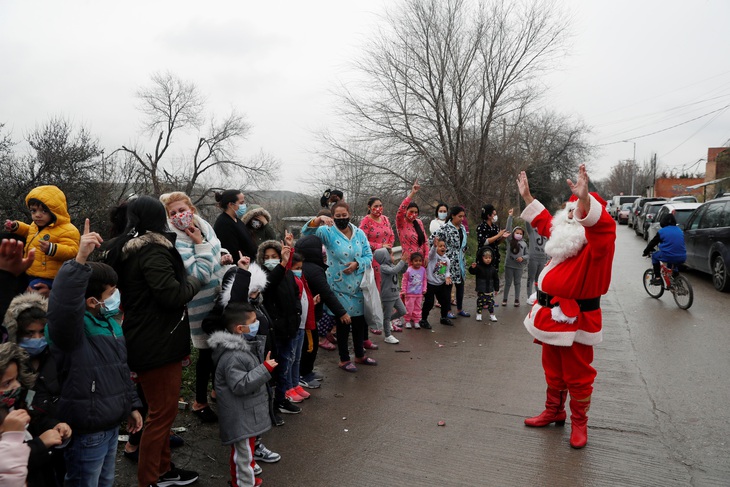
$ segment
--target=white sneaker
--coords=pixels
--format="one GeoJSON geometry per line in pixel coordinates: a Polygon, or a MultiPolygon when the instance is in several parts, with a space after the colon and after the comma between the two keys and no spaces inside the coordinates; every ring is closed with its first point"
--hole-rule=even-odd
{"type": "Polygon", "coordinates": [[[493,314],[491,314],[490,317],[490,321],[492,322],[496,322],[498,321],[496,316],[493,314]]]}
{"type": "Polygon", "coordinates": [[[390,344],[398,344],[399,342],[399,340],[392,335],[391,335],[384,338],[384,342],[390,344]]]}
{"type": "Polygon", "coordinates": [[[406,322],[405,327],[407,329],[411,329],[412,327],[412,326],[411,322],[406,322]]]}
{"type": "Polygon", "coordinates": [[[414,322],[414,328],[416,329],[420,329],[421,327],[419,323],[420,322],[414,322]]]}
{"type": "Polygon", "coordinates": [[[482,321],[482,315],[481,313],[477,313],[476,316],[476,321],[482,321]]]}

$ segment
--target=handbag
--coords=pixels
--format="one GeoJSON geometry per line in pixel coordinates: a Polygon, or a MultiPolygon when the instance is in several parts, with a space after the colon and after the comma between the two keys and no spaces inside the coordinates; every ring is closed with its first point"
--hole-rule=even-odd
{"type": "Polygon", "coordinates": [[[360,286],[362,290],[364,299],[364,316],[369,327],[377,329],[383,324],[383,311],[379,293],[375,279],[374,270],[369,266],[365,271],[360,286]]]}

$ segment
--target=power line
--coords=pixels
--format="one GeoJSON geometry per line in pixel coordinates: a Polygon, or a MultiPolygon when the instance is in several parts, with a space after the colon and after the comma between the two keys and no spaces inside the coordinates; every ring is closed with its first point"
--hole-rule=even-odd
{"type": "Polygon", "coordinates": [[[719,112],[696,131],[678,145],[669,151],[663,154],[659,157],[663,157],[671,153],[683,145],[708,126],[718,118],[723,115],[723,114],[727,109],[726,110],[719,112]]]}

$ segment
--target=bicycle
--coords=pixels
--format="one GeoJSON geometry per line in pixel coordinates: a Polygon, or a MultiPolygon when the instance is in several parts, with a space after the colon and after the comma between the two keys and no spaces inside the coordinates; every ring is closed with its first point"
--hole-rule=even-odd
{"type": "Polygon", "coordinates": [[[685,310],[690,308],[693,303],[693,290],[689,281],[684,276],[680,275],[678,265],[674,264],[668,266],[665,262],[661,262],[661,282],[657,285],[652,283],[654,276],[653,268],[647,269],[643,275],[643,284],[646,291],[650,296],[656,299],[660,298],[666,290],[671,292],[676,303],[679,308],[685,310]]]}

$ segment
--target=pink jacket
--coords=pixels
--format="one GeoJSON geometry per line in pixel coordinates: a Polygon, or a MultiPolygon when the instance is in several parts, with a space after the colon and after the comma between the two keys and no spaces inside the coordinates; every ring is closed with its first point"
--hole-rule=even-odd
{"type": "Polygon", "coordinates": [[[27,469],[30,451],[29,446],[24,443],[25,433],[22,431],[12,431],[3,433],[0,437],[0,484],[4,487],[22,487],[26,486],[27,469]]]}

